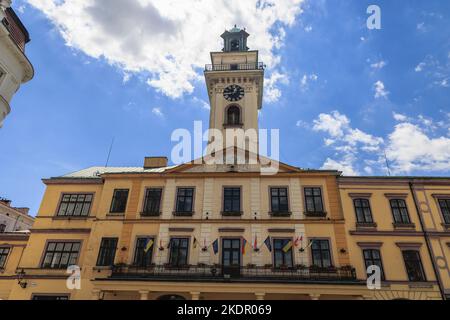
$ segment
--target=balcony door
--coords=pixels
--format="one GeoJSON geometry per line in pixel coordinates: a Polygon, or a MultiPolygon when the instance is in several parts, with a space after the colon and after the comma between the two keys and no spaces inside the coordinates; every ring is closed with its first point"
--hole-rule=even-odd
{"type": "Polygon", "coordinates": [[[241,255],[241,239],[237,238],[232,239],[222,239],[222,257],[223,275],[231,277],[240,277],[241,255]]]}

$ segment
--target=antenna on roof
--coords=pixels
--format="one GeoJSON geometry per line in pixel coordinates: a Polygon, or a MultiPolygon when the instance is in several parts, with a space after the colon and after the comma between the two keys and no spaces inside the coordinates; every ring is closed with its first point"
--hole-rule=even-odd
{"type": "Polygon", "coordinates": [[[114,136],[112,139],[112,140],[109,150],[106,162],[105,167],[108,167],[108,165],[110,157],[114,142],[115,138],[114,136]]]}
{"type": "Polygon", "coordinates": [[[391,172],[388,159],[386,153],[385,149],[384,151],[384,154],[386,166],[387,168],[388,176],[391,176],[391,172]]]}

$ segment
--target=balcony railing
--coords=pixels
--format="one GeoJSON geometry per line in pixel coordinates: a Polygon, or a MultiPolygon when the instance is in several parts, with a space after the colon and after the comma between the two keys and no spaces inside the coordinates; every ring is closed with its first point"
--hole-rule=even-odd
{"type": "Polygon", "coordinates": [[[205,66],[205,70],[206,72],[211,71],[231,71],[252,70],[264,70],[265,66],[261,61],[257,63],[233,64],[209,64],[205,66]]]}
{"type": "Polygon", "coordinates": [[[174,267],[167,265],[151,265],[147,267],[143,267],[124,265],[115,265],[112,269],[111,278],[115,279],[132,280],[176,281],[200,281],[217,282],[240,281],[291,282],[357,282],[356,273],[355,269],[351,267],[331,268],[304,267],[280,268],[274,268],[271,266],[266,266],[224,267],[220,265],[190,265],[182,267],[174,267]]]}

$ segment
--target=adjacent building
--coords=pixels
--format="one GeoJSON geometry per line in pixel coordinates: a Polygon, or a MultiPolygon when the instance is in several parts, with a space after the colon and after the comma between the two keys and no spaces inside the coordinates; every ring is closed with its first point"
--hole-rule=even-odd
{"type": "MultiPolygon", "coordinates": [[[[450,193],[449,179],[343,178],[340,172],[331,170],[307,170],[268,159],[252,152],[258,145],[258,135],[246,137],[243,149],[213,150],[210,156],[221,155],[227,162],[211,164],[209,156],[181,165],[169,166],[165,157],[147,157],[141,167],[93,167],[59,177],[44,179],[46,190],[27,244],[20,259],[6,258],[17,267],[13,282],[0,279],[0,288],[9,293],[9,299],[258,299],[308,300],[346,299],[442,299],[448,292],[448,270],[449,254],[447,221],[450,193]],[[378,266],[381,271],[381,287],[371,291],[366,284],[368,266],[378,266]],[[280,168],[274,175],[261,174],[268,163],[280,168]],[[250,158],[257,159],[256,163],[246,162],[250,158]]],[[[211,64],[205,67],[206,83],[211,105],[210,128],[222,133],[228,129],[258,129],[258,110],[262,108],[264,65],[259,59],[258,52],[249,50],[247,44],[248,32],[234,27],[223,34],[224,51],[211,53],[211,64]]],[[[210,149],[214,139],[210,136],[210,149]]]]}
{"type": "Polygon", "coordinates": [[[14,11],[11,7],[11,0],[0,0],[0,128],[2,127],[3,121],[11,111],[10,103],[13,96],[18,90],[21,84],[25,83],[32,79],[34,74],[33,66],[28,59],[25,53],[26,44],[30,41],[29,34],[27,30],[14,11]]]}

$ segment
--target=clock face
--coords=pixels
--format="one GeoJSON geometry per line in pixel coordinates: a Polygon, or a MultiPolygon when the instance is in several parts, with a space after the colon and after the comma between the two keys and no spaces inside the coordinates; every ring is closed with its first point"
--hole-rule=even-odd
{"type": "Polygon", "coordinates": [[[224,89],[224,93],[223,94],[224,98],[229,101],[238,101],[242,99],[244,97],[245,93],[243,88],[238,85],[230,85],[224,89]]]}

